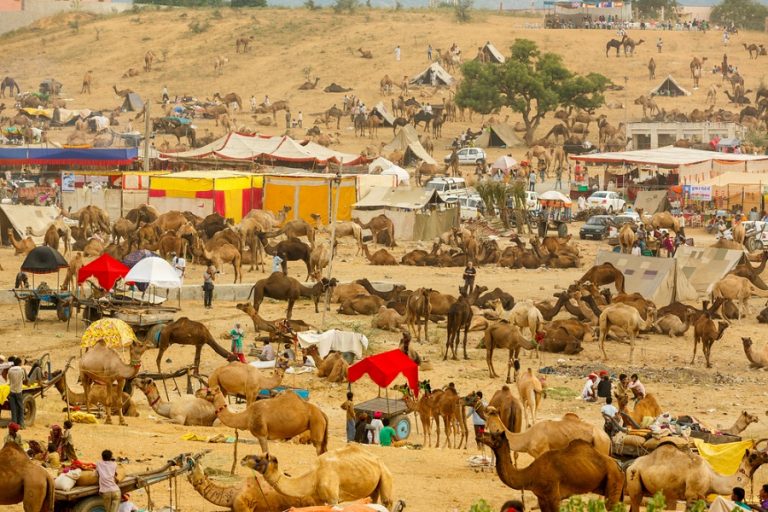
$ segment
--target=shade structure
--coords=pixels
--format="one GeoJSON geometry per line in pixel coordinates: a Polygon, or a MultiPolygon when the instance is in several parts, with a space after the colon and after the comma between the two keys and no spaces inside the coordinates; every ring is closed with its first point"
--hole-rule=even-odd
{"type": "Polygon", "coordinates": [[[131,268],[137,264],[140,261],[146,258],[153,257],[157,257],[157,254],[145,249],[139,249],[141,250],[134,251],[130,253],[123,259],[123,263],[128,267],[131,268]]]}
{"type": "Polygon", "coordinates": [[[99,341],[103,340],[107,347],[114,348],[126,347],[138,341],[132,328],[125,322],[119,319],[111,318],[103,318],[92,323],[85,331],[81,339],[81,347],[88,348],[93,346],[99,341]]]}
{"type": "Polygon", "coordinates": [[[69,266],[67,262],[64,258],[57,250],[47,246],[39,246],[29,252],[21,266],[21,271],[28,272],[35,274],[45,274],[52,273],[69,266]]]}
{"type": "Polygon", "coordinates": [[[492,169],[500,169],[504,171],[508,171],[513,168],[517,167],[518,164],[516,160],[510,156],[505,155],[498,158],[492,165],[492,169]]]}
{"type": "Polygon", "coordinates": [[[181,281],[173,267],[165,260],[159,257],[152,256],[141,260],[132,267],[125,277],[125,281],[131,283],[144,283],[154,285],[163,288],[177,288],[181,287],[181,281]]]}
{"type": "Polygon", "coordinates": [[[407,380],[410,388],[415,396],[418,396],[419,387],[418,376],[418,366],[405,354],[401,350],[397,349],[368,357],[348,368],[348,379],[350,383],[357,381],[366,373],[379,387],[388,387],[401,373],[407,380]]]}
{"type": "Polygon", "coordinates": [[[124,277],[129,272],[130,268],[109,255],[105,253],[90,263],[84,266],[79,270],[78,277],[78,283],[81,283],[90,277],[95,277],[101,287],[107,290],[111,290],[118,279],[124,277]]]}
{"type": "Polygon", "coordinates": [[[572,200],[560,192],[553,190],[544,192],[538,196],[540,201],[545,201],[562,202],[566,205],[572,205],[572,200]]]}

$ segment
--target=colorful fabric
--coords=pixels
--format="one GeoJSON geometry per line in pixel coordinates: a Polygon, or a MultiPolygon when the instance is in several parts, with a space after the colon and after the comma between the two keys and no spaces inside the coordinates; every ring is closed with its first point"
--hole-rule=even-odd
{"type": "Polygon", "coordinates": [[[133,342],[139,343],[132,328],[128,324],[121,320],[112,318],[104,318],[94,322],[87,328],[82,337],[81,343],[81,347],[88,348],[93,346],[99,341],[103,340],[107,347],[114,348],[125,347],[130,346],[133,342]]]}
{"type": "Polygon", "coordinates": [[[716,472],[725,475],[732,475],[736,473],[746,450],[752,448],[754,442],[750,440],[732,443],[718,444],[709,444],[698,438],[693,438],[693,441],[699,453],[712,467],[716,472]]]}

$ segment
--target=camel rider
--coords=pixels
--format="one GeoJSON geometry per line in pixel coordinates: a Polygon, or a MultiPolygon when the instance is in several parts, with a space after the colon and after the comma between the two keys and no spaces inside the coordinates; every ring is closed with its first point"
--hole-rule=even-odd
{"type": "Polygon", "coordinates": [[[230,335],[232,339],[231,346],[231,351],[241,363],[246,363],[245,357],[243,351],[243,342],[244,332],[242,328],[240,323],[236,323],[234,327],[230,332],[230,335]]]}
{"type": "Polygon", "coordinates": [[[427,103],[428,104],[425,104],[423,108],[424,112],[431,115],[433,113],[431,104],[427,103]]]}

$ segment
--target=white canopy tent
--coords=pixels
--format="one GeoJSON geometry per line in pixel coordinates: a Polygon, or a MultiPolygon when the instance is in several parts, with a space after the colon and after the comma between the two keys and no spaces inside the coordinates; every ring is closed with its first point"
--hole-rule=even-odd
{"type": "Polygon", "coordinates": [[[305,348],[312,346],[316,346],[321,357],[326,357],[331,350],[342,352],[354,352],[356,359],[362,359],[363,353],[368,347],[368,340],[366,336],[357,332],[343,331],[335,329],[319,333],[306,331],[297,333],[297,335],[300,347],[305,348]]]}
{"type": "Polygon", "coordinates": [[[124,279],[125,282],[145,283],[162,288],[180,288],[182,284],[174,268],[165,260],[159,257],[149,257],[141,260],[133,266],[124,279]]]}
{"type": "Polygon", "coordinates": [[[491,167],[493,169],[500,169],[503,171],[508,171],[517,167],[518,163],[512,156],[503,155],[494,162],[491,167]]]}

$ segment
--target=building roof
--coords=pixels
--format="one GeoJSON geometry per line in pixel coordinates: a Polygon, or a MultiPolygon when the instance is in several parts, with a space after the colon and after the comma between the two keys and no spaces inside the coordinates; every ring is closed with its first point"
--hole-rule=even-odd
{"type": "Polygon", "coordinates": [[[373,187],[367,195],[352,205],[356,209],[366,209],[386,207],[410,210],[420,210],[431,204],[445,203],[436,191],[418,188],[410,189],[383,187],[373,187]]]}
{"type": "Polygon", "coordinates": [[[570,155],[571,159],[589,163],[604,164],[628,164],[651,165],[666,168],[676,168],[708,161],[737,162],[768,160],[768,155],[753,155],[725,153],[667,146],[654,149],[599,153],[579,155],[570,155]]]}

